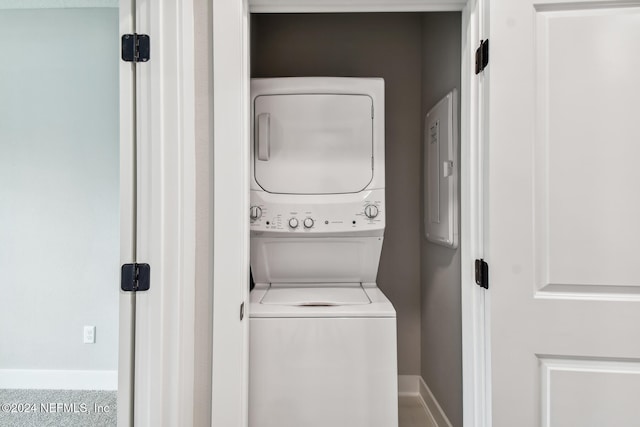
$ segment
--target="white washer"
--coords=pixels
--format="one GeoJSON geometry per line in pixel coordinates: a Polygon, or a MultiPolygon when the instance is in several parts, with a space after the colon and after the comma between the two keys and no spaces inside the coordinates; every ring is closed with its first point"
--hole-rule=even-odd
{"type": "Polygon", "coordinates": [[[392,305],[375,284],[385,225],[384,170],[384,83],[382,79],[342,78],[278,78],[252,80],[251,263],[255,286],[250,300],[249,427],[398,427],[397,397],[396,313],[392,305]]]}

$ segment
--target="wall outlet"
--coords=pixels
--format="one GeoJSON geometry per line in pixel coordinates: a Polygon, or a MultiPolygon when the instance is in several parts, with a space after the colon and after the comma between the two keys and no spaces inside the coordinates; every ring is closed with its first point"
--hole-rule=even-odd
{"type": "Polygon", "coordinates": [[[83,341],[86,344],[94,344],[95,342],[95,333],[96,327],[94,326],[84,326],[83,341]]]}

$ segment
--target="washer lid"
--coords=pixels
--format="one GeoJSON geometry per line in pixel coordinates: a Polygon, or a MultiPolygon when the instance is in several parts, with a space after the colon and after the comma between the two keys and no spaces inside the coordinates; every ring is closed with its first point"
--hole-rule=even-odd
{"type": "Polygon", "coordinates": [[[360,284],[342,284],[336,283],[329,286],[323,286],[303,284],[298,285],[288,284],[272,284],[259,303],[263,304],[295,306],[310,307],[324,307],[350,305],[361,305],[370,304],[371,301],[360,284]]]}
{"type": "Polygon", "coordinates": [[[254,142],[253,147],[254,175],[257,183],[267,192],[293,194],[323,194],[354,193],[364,190],[373,179],[373,137],[372,98],[366,95],[342,94],[289,94],[285,95],[258,95],[254,101],[254,142]]]}
{"type": "MultiPolygon", "coordinates": [[[[314,294],[320,296],[323,291],[316,289],[339,285],[334,283],[323,286],[304,284],[296,286],[297,290],[288,292],[278,286],[275,287],[275,299],[271,299],[271,303],[264,303],[265,297],[273,290],[272,286],[264,289],[258,285],[250,292],[250,301],[249,314],[251,319],[264,318],[350,318],[354,317],[365,318],[395,318],[396,314],[393,306],[382,292],[376,287],[366,286],[360,287],[354,284],[348,290],[342,291],[346,288],[334,292],[333,297],[325,298],[323,302],[351,302],[343,305],[293,305],[297,303],[313,300],[309,298],[299,298],[294,296],[298,292],[308,292],[312,296],[317,290],[321,294],[314,294]],[[369,301],[364,303],[353,303],[353,301],[364,301],[365,297],[369,301]],[[365,294],[362,300],[359,293],[365,294]]],[[[290,284],[286,284],[289,290],[294,289],[290,284]]]]}

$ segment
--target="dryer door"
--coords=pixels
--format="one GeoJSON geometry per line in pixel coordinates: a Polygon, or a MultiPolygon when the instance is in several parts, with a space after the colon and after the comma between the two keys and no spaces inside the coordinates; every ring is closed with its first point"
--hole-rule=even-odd
{"type": "Polygon", "coordinates": [[[311,94],[295,94],[291,95],[265,95],[256,97],[254,103],[254,175],[257,182],[266,192],[296,194],[327,194],[359,192],[367,187],[373,176],[373,138],[372,99],[365,95],[311,94]]]}

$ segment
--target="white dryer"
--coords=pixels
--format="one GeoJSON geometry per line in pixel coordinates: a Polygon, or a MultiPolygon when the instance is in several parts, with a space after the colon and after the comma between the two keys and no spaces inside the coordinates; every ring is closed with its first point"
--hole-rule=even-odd
{"type": "Polygon", "coordinates": [[[385,228],[384,165],[384,81],[376,78],[318,78],[251,79],[252,128],[251,207],[251,265],[255,283],[249,308],[250,326],[249,371],[249,427],[398,427],[397,396],[396,316],[394,308],[375,284],[385,228]]]}

